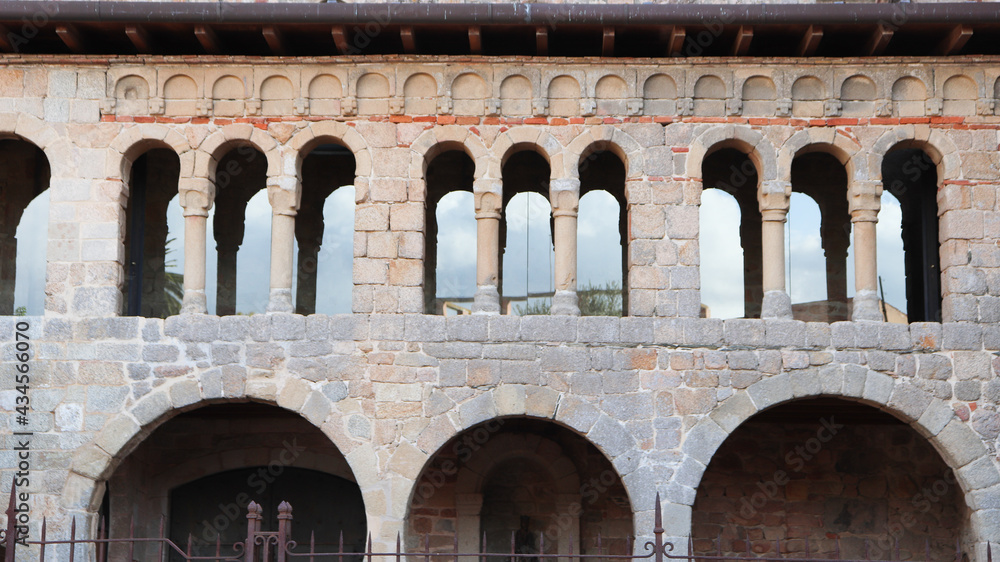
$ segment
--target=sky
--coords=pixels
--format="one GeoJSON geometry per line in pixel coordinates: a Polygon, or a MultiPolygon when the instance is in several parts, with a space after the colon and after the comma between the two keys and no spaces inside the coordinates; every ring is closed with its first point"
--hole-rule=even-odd
{"type": "MultiPolygon", "coordinates": [[[[710,307],[712,317],[731,318],[743,316],[743,253],[739,241],[740,213],[735,199],[721,190],[708,189],[703,192],[700,212],[702,301],[710,307]]],[[[826,300],[826,267],[819,233],[820,217],[818,205],[809,197],[800,193],[792,193],[785,233],[786,247],[786,287],[793,303],[826,300]]],[[[878,269],[884,288],[886,302],[905,312],[905,282],[900,224],[901,212],[898,201],[886,191],[882,197],[877,228],[877,247],[878,269]]],[[[854,295],[853,243],[847,260],[848,298],[854,295]]]]}
{"type": "MultiPolygon", "coordinates": [[[[702,301],[710,307],[713,317],[727,318],[743,316],[743,258],[739,240],[739,212],[735,199],[721,191],[708,188],[701,197],[701,263],[702,301]]],[[[507,241],[503,259],[505,295],[524,296],[526,283],[532,292],[552,292],[554,263],[548,201],[538,193],[519,193],[507,204],[507,241]]],[[[325,230],[318,263],[317,313],[350,313],[352,294],[354,187],[346,186],[333,192],[324,205],[325,230]]],[[[475,292],[476,230],[473,197],[469,192],[454,192],[441,199],[438,206],[438,297],[471,298],[475,292]]],[[[593,191],[581,198],[578,225],[578,286],[621,282],[620,261],[621,245],[618,229],[618,202],[605,191],[593,191]]],[[[793,192],[786,227],[786,284],[793,302],[825,300],[825,262],[820,244],[818,206],[807,196],[793,192]]],[[[244,314],[265,312],[269,297],[270,207],[263,189],[247,205],[248,226],[237,260],[237,312],[244,314]]],[[[44,305],[44,259],[47,235],[48,197],[47,190],[28,206],[17,230],[18,249],[15,307],[26,306],[29,315],[42,314],[44,305]]],[[[877,230],[879,270],[888,303],[906,311],[899,204],[892,195],[884,191],[877,230]]],[[[176,197],[167,209],[172,271],[183,273],[183,217],[176,197]]],[[[212,229],[213,208],[209,216],[206,279],[209,312],[214,312],[217,260],[212,229]]],[[[853,296],[853,248],[848,255],[848,293],[853,296]]]]}

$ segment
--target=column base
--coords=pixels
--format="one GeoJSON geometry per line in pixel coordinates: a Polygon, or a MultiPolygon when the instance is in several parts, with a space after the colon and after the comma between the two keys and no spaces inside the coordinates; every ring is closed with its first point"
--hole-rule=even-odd
{"type": "Polygon", "coordinates": [[[578,304],[578,297],[576,291],[571,291],[564,290],[560,291],[556,291],[553,297],[550,312],[551,315],[561,315],[580,316],[580,311],[578,304]]]}
{"type": "Polygon", "coordinates": [[[474,314],[500,314],[500,299],[497,287],[492,285],[484,285],[478,287],[474,297],[474,301],[472,309],[474,314]]]}
{"type": "Polygon", "coordinates": [[[871,290],[858,291],[853,298],[853,308],[851,320],[885,321],[879,305],[879,300],[876,292],[871,290]]]}
{"type": "Polygon", "coordinates": [[[279,312],[290,313],[294,312],[291,288],[270,289],[269,302],[267,308],[267,312],[279,312]]]}
{"type": "Polygon", "coordinates": [[[185,290],[183,296],[181,310],[181,314],[186,314],[190,313],[197,314],[207,314],[207,298],[204,290],[185,290]]]}
{"type": "Polygon", "coordinates": [[[792,311],[790,297],[785,291],[779,291],[766,291],[763,297],[761,309],[761,318],[767,318],[788,319],[792,318],[792,311]]]}

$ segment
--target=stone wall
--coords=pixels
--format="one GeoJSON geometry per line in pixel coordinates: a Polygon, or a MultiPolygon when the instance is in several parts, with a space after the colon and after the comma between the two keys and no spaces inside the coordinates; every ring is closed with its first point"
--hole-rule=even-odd
{"type": "MultiPolygon", "coordinates": [[[[550,63],[325,59],[308,64],[220,58],[189,60],[24,57],[0,71],[0,132],[40,147],[51,165],[46,316],[0,319],[0,342],[14,342],[16,322],[27,322],[32,343],[31,425],[20,429],[8,415],[0,417],[5,446],[0,455],[4,490],[16,466],[14,429],[32,430],[32,535],[45,515],[52,535],[66,536],[73,515],[92,536],[104,486],[161,424],[179,413],[208,404],[251,400],[274,404],[319,429],[342,454],[362,493],[376,548],[391,547],[398,532],[413,540],[419,515],[410,506],[426,463],[454,437],[493,419],[527,417],[571,430],[594,445],[620,479],[630,505],[634,534],[649,536],[656,492],[663,499],[666,532],[683,550],[703,474],[727,436],[755,414],[777,404],[821,395],[850,398],[889,412],[914,428],[953,470],[970,515],[963,550],[983,560],[986,540],[1000,540],[1000,475],[996,467],[1000,390],[996,377],[1000,308],[997,188],[1000,117],[994,111],[999,62],[988,58],[966,63],[885,59],[802,65],[597,64],[589,61],[550,63]],[[779,211],[795,155],[819,149],[835,155],[848,172],[851,203],[865,221],[874,216],[883,156],[896,146],[922,148],[937,166],[944,322],[903,325],[866,320],[811,324],[780,317],[730,320],[699,319],[698,216],[703,158],[719,147],[739,148],[759,167],[762,206],[779,211]],[[511,152],[529,147],[549,162],[555,203],[570,217],[580,160],[597,146],[613,152],[626,164],[630,307],[626,318],[481,314],[449,318],[423,314],[424,164],[444,147],[465,150],[476,163],[475,190],[482,220],[501,184],[501,164],[511,152]],[[206,314],[196,284],[197,252],[185,252],[185,314],[162,319],[122,317],[123,231],[132,162],[153,147],[169,147],[180,156],[179,190],[188,223],[187,248],[200,249],[196,235],[214,201],[218,161],[233,146],[253,146],[267,158],[267,189],[276,224],[269,282],[270,314],[219,317],[206,314]],[[355,158],[354,314],[292,315],[289,252],[300,188],[297,167],[308,150],[325,141],[345,145],[355,158]],[[418,73],[432,77],[436,91],[422,87],[407,95],[406,85],[418,73]],[[479,86],[462,93],[457,74],[477,74],[479,86]],[[955,77],[971,80],[972,88],[946,86],[955,77]],[[323,88],[307,93],[319,74],[323,88]],[[505,91],[505,78],[521,76],[505,91]]],[[[5,412],[15,408],[14,346],[5,344],[0,397],[5,412]]]]}

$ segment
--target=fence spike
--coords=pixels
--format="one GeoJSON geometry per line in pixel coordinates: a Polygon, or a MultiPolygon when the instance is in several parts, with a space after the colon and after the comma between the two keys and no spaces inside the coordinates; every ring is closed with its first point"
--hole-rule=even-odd
{"type": "Polygon", "coordinates": [[[865,560],[870,560],[869,543],[868,538],[864,539],[865,555],[865,560]]]}
{"type": "Polygon", "coordinates": [[[485,562],[485,558],[486,546],[487,542],[485,529],[482,534],[482,538],[480,550],[479,562],[485,562]]]}
{"type": "Polygon", "coordinates": [[[425,554],[424,559],[425,562],[430,562],[429,547],[429,533],[424,533],[424,550],[425,554]]]}
{"type": "MultiPolygon", "coordinates": [[[[314,558],[315,548],[315,531],[314,529],[310,531],[310,553],[309,562],[315,562],[315,556],[314,558]]],[[[338,554],[338,560],[342,560],[343,546],[343,531],[341,530],[340,534],[340,538],[338,554]]]]}
{"type": "MultiPolygon", "coordinates": [[[[165,535],[165,516],[161,514],[159,529],[159,536],[161,540],[159,541],[158,556],[157,560],[163,560],[163,551],[165,535]]],[[[129,545],[129,560],[134,560],[134,543],[130,539],[129,545]]],[[[133,513],[130,529],[130,538],[134,528],[134,515],[133,513]]]]}
{"type": "Polygon", "coordinates": [[[688,560],[691,560],[693,557],[693,539],[691,534],[689,532],[687,548],[688,560]]]}
{"type": "Polygon", "coordinates": [[[7,518],[7,527],[4,532],[5,542],[5,562],[14,562],[14,553],[17,542],[17,531],[15,511],[16,489],[16,482],[17,478],[12,478],[9,500],[9,505],[6,512],[7,518]]]}
{"type": "Polygon", "coordinates": [[[717,538],[717,556],[721,558],[723,550],[722,549],[722,531],[720,527],[720,529],[717,538]]]}
{"type": "Polygon", "coordinates": [[[221,556],[221,533],[217,534],[216,547],[216,553],[215,551],[216,558],[216,562],[219,562],[219,560],[221,556]]]}
{"type": "Polygon", "coordinates": [[[838,535],[835,540],[835,558],[840,561],[840,548],[839,535],[838,535]]]}
{"type": "Polygon", "coordinates": [[[397,532],[396,547],[396,557],[395,555],[396,562],[400,562],[401,558],[401,536],[399,532],[397,532]]]}
{"type": "Polygon", "coordinates": [[[956,537],[956,542],[955,561],[957,562],[961,562],[962,558],[961,546],[961,542],[959,537],[956,537]]]}
{"type": "MultiPolygon", "coordinates": [[[[344,546],[343,530],[341,528],[339,535],[338,562],[343,562],[344,546]]],[[[311,532],[311,541],[310,552],[313,553],[315,552],[315,532],[313,529],[311,532]]],[[[310,562],[314,562],[314,558],[310,556],[310,562]]]]}
{"type": "Polygon", "coordinates": [[[806,535],[805,540],[806,557],[811,559],[811,551],[809,537],[810,536],[806,535]]]}
{"type": "Polygon", "coordinates": [[[929,537],[925,537],[925,561],[930,561],[930,552],[929,541],[929,537]]]}
{"type": "Polygon", "coordinates": [[[515,537],[516,531],[512,531],[511,533],[510,544],[510,552],[512,556],[513,558],[515,554],[515,537]]]}
{"type": "Polygon", "coordinates": [[[75,545],[76,541],[75,537],[76,529],[76,520],[74,515],[72,519],[71,525],[70,546],[70,554],[69,559],[71,562],[75,560],[75,545]]]}
{"type": "Polygon", "coordinates": [[[745,530],[745,538],[746,556],[749,557],[751,556],[751,548],[748,530],[745,530]]]}
{"type": "Polygon", "coordinates": [[[372,542],[371,533],[369,530],[368,535],[367,544],[367,548],[368,562],[372,562],[372,542]]]}
{"type": "Polygon", "coordinates": [[[775,556],[778,557],[780,556],[780,551],[781,553],[780,546],[780,539],[776,537],[775,542],[775,556]]]}
{"type": "MultiPolygon", "coordinates": [[[[97,545],[97,562],[103,562],[106,560],[105,549],[108,543],[104,542],[99,542],[97,545]]],[[[106,530],[105,519],[102,514],[99,520],[98,535],[98,540],[102,541],[108,537],[105,536],[106,530]]]]}
{"type": "MultiPolygon", "coordinates": [[[[657,491],[655,500],[654,523],[654,530],[653,528],[655,544],[654,547],[655,553],[654,562],[662,562],[663,556],[666,550],[662,538],[664,530],[662,526],[662,519],[660,495],[657,491]]],[[[632,554],[632,549],[627,554],[632,554]]]]}
{"type": "Polygon", "coordinates": [[[44,516],[41,529],[41,538],[40,553],[40,557],[39,562],[45,562],[45,546],[47,531],[47,520],[44,516]]]}
{"type": "Polygon", "coordinates": [[[894,560],[899,561],[900,559],[900,553],[898,536],[897,536],[895,537],[894,538],[894,560]]]}
{"type": "MultiPolygon", "coordinates": [[[[134,560],[134,549],[135,527],[135,514],[134,512],[130,515],[129,536],[129,545],[128,554],[129,560],[134,560]]],[[[161,513],[160,526],[160,538],[162,539],[164,535],[164,518],[161,513]]],[[[159,544],[160,554],[160,558],[162,561],[162,554],[163,544],[161,540],[159,544]]]]}
{"type": "MultiPolygon", "coordinates": [[[[991,542],[987,542],[987,562],[992,562],[991,542]]],[[[43,526],[44,524],[44,519],[43,521],[43,526]]]]}
{"type": "Polygon", "coordinates": [[[186,551],[186,553],[189,558],[192,554],[192,534],[189,532],[187,540],[186,551]]]}

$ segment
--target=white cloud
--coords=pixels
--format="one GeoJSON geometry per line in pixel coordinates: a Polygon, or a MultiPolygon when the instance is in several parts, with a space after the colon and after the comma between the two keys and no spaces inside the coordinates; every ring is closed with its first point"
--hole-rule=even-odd
{"type": "Polygon", "coordinates": [[[744,298],[743,255],[739,232],[741,217],[738,204],[732,196],[718,189],[705,189],[702,194],[699,216],[700,223],[701,279],[702,302],[708,306],[712,317],[719,318],[729,318],[742,317],[744,313],[744,298]]]}

